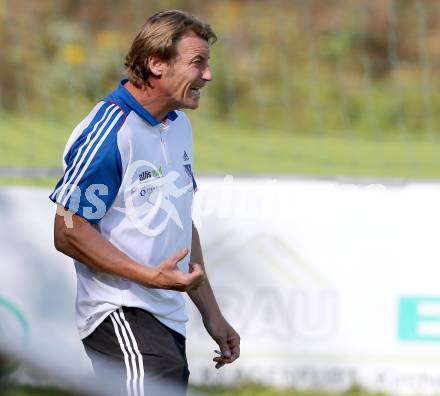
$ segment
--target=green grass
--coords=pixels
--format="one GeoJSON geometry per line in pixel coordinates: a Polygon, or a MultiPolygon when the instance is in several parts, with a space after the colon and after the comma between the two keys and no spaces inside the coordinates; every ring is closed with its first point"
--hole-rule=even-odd
{"type": "Polygon", "coordinates": [[[37,387],[27,386],[21,385],[23,386],[4,386],[1,394],[4,396],[74,396],[74,395],[65,391],[56,388],[48,387],[37,387]]]}
{"type": "Polygon", "coordinates": [[[347,176],[434,179],[440,177],[440,142],[425,139],[405,138],[398,136],[383,138],[357,138],[346,136],[331,137],[291,133],[284,131],[252,131],[238,127],[195,119],[194,123],[196,169],[200,171],[220,171],[224,173],[272,173],[323,176],[347,176]]]}
{"type": "MultiPolygon", "coordinates": [[[[299,391],[291,389],[279,389],[256,385],[244,385],[233,387],[190,387],[189,396],[343,396],[382,396],[385,394],[379,393],[369,393],[355,386],[346,392],[338,393],[333,393],[314,391],[299,391]]],[[[72,396],[74,394],[54,388],[37,388],[26,386],[16,386],[5,390],[4,396],[72,396]]]]}
{"type": "Polygon", "coordinates": [[[29,177],[15,177],[9,176],[11,177],[0,176],[0,185],[7,186],[19,186],[26,185],[24,186],[43,187],[54,187],[58,181],[58,179],[54,177],[35,178],[29,177]]]}
{"type": "Polygon", "coordinates": [[[332,393],[334,392],[310,391],[301,391],[293,389],[273,388],[261,385],[255,385],[251,384],[249,385],[244,385],[232,387],[193,387],[194,390],[202,395],[223,396],[383,396],[386,394],[380,393],[370,393],[356,386],[344,392],[332,393]]]}
{"type": "MultiPolygon", "coordinates": [[[[370,137],[357,138],[342,134],[335,136],[310,135],[280,130],[251,130],[244,127],[200,118],[193,118],[195,168],[197,173],[212,172],[223,174],[283,174],[327,177],[332,176],[343,176],[392,178],[429,179],[440,179],[440,141],[432,139],[399,136],[387,134],[370,137]]],[[[68,119],[62,123],[36,118],[26,118],[2,113],[0,127],[0,167],[47,167],[60,168],[62,155],[65,143],[75,123],[72,119],[68,119]]],[[[0,184],[16,184],[53,185],[57,178],[23,178],[0,176],[0,184]]]]}
{"type": "Polygon", "coordinates": [[[52,122],[39,117],[28,118],[24,116],[10,115],[3,112],[0,116],[0,167],[14,166],[35,167],[35,166],[56,167],[61,167],[62,155],[67,138],[74,126],[73,121],[62,123],[52,122]]]}

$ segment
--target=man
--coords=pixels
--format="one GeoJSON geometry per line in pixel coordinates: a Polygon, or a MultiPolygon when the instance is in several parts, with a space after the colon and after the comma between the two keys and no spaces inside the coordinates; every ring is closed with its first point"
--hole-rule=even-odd
{"type": "Polygon", "coordinates": [[[77,295],[76,308],[79,333],[98,378],[109,382],[108,367],[116,371],[119,382],[129,395],[158,394],[157,385],[162,394],[185,394],[189,375],[185,352],[185,320],[184,302],[181,292],[186,291],[200,312],[207,331],[220,347],[221,355],[214,358],[216,369],[239,358],[239,336],[222,316],[205,272],[199,236],[191,217],[192,201],[196,186],[192,171],[192,140],[190,123],[181,108],[194,109],[198,108],[201,88],[213,78],[208,62],[210,46],[217,38],[210,26],[182,11],[165,11],[151,16],[139,31],[125,60],[128,77],[120,82],[118,88],[97,104],[88,116],[74,129],[64,152],[65,173],[50,197],[58,206],[54,229],[55,246],[60,251],[73,258],[77,274],[77,295]]]}

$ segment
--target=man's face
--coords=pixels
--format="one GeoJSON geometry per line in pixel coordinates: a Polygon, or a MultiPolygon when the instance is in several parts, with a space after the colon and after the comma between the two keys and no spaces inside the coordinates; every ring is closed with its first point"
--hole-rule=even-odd
{"type": "Polygon", "coordinates": [[[169,64],[164,64],[164,71],[158,83],[163,94],[169,102],[174,108],[182,108],[195,109],[199,106],[200,91],[203,86],[208,82],[212,80],[212,73],[208,64],[210,49],[208,43],[203,39],[199,37],[192,32],[187,32],[180,40],[177,45],[177,54],[175,59],[169,64]]]}

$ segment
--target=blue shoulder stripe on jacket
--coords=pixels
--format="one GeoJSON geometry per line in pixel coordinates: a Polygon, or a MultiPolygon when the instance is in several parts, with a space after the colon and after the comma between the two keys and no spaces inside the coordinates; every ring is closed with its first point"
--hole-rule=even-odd
{"type": "MultiPolygon", "coordinates": [[[[92,121],[84,130],[72,146],[66,157],[67,166],[64,177],[59,182],[54,192],[49,198],[76,212],[78,208],[71,208],[70,198],[75,197],[74,201],[78,204],[78,198],[74,193],[79,189],[80,194],[83,194],[85,189],[95,184],[109,184],[111,187],[110,199],[114,199],[122,179],[122,168],[120,155],[117,143],[117,133],[125,120],[125,116],[122,110],[115,104],[105,102],[98,111],[92,121]],[[109,181],[105,173],[110,171],[112,180],[109,181]],[[119,185],[114,181],[119,180],[119,185]]],[[[79,209],[83,203],[80,198],[79,209]]]]}
{"type": "MultiPolygon", "coordinates": [[[[115,105],[104,102],[88,126],[86,127],[73,144],[66,155],[66,161],[67,167],[64,175],[62,184],[66,186],[72,183],[75,177],[80,170],[86,158],[90,152],[97,136],[107,124],[110,114],[114,115],[115,105]]],[[[57,188],[52,195],[54,199],[56,194],[58,195],[60,189],[57,188]]]]}

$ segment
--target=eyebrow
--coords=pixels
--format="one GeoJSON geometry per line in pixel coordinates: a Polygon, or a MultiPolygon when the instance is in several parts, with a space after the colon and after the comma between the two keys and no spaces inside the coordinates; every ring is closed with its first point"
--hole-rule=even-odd
{"type": "Polygon", "coordinates": [[[206,57],[202,55],[199,54],[197,55],[192,58],[191,57],[191,61],[193,61],[197,59],[200,59],[205,61],[206,60],[210,59],[209,55],[208,57],[206,57]]]}

